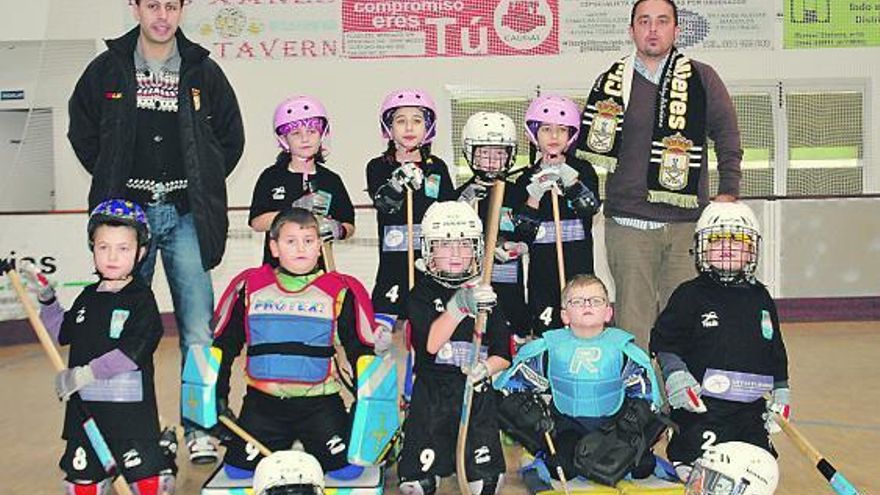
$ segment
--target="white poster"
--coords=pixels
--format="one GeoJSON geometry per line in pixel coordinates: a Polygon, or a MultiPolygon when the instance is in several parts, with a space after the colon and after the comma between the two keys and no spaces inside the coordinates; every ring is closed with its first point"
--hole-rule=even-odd
{"type": "MultiPolygon", "coordinates": [[[[759,49],[770,49],[774,47],[774,24],[776,16],[776,2],[764,0],[678,0],[680,35],[677,44],[679,48],[748,50],[759,49]]],[[[633,48],[628,31],[633,0],[560,0],[560,45],[562,54],[573,54],[589,52],[627,52],[633,48]]]]}

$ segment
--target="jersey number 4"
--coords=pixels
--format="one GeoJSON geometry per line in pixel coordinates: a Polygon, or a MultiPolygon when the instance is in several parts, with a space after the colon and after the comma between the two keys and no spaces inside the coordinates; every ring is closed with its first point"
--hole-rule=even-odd
{"type": "Polygon", "coordinates": [[[395,303],[399,298],[399,285],[396,284],[389,289],[385,294],[385,296],[391,303],[395,303]]]}

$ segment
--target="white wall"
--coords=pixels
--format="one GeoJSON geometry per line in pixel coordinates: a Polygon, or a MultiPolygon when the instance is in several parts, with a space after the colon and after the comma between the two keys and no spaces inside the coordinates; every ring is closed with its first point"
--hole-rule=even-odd
{"type": "MultiPolygon", "coordinates": [[[[364,164],[385,147],[379,135],[377,108],[384,95],[397,87],[418,86],[427,90],[436,98],[442,115],[434,152],[451,163],[450,130],[448,126],[449,96],[446,85],[468,85],[473,87],[527,90],[539,85],[546,90],[579,88],[584,90],[620,53],[591,53],[580,56],[449,58],[370,60],[324,59],[296,59],[285,61],[222,61],[222,66],[236,90],[244,114],[247,142],[243,159],[228,182],[231,206],[248,206],[255,178],[273,159],[277,149],[271,129],[271,116],[275,105],[286,95],[298,93],[313,94],[322,100],[330,111],[333,134],[329,165],[341,174],[356,204],[366,204],[364,164]]],[[[117,36],[134,25],[124,0],[79,0],[74,2],[53,0],[3,1],[7,15],[0,17],[0,89],[26,88],[28,99],[24,102],[0,102],[0,109],[33,106],[53,109],[56,196],[55,209],[84,209],[90,179],[77,162],[66,140],[67,114],[66,101],[86,63],[103,47],[100,38],[117,36]]],[[[689,55],[712,64],[728,84],[782,80],[791,81],[811,80],[814,85],[851,78],[866,83],[869,137],[866,141],[865,192],[880,193],[880,161],[877,157],[878,126],[880,116],[880,76],[880,48],[853,49],[738,51],[689,51],[689,55]]],[[[827,287],[826,295],[863,295],[867,289],[860,283],[857,291],[842,285],[827,287]]],[[[855,231],[874,228],[856,217],[848,225],[855,231]]],[[[874,260],[855,261],[839,255],[840,263],[875,264],[874,260]]],[[[5,183],[0,189],[3,194],[25,193],[5,183]]],[[[787,289],[799,294],[797,273],[791,273],[793,283],[787,289]]],[[[363,236],[371,229],[359,229],[363,236]]]]}

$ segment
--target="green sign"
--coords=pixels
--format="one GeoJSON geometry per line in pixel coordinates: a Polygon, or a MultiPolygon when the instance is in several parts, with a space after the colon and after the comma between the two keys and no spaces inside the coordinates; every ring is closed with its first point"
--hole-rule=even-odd
{"type": "Polygon", "coordinates": [[[785,23],[784,32],[784,49],[807,48],[830,48],[853,47],[880,46],[880,0],[862,0],[858,1],[840,0],[784,0],[785,23]]]}

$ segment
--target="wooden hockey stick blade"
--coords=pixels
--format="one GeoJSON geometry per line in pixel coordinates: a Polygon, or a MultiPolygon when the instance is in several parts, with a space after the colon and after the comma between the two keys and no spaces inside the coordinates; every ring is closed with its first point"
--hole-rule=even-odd
{"type": "MultiPolygon", "coordinates": [[[[484,248],[481,280],[483,284],[491,284],[492,272],[494,265],[494,252],[497,244],[501,207],[503,203],[506,181],[498,178],[495,183],[490,196],[490,206],[488,212],[488,225],[485,230],[486,234],[486,240],[484,248]]],[[[473,395],[473,384],[466,380],[456,447],[456,476],[459,489],[462,494],[469,493],[466,471],[465,455],[466,441],[473,395]]],[[[471,364],[475,365],[479,362],[480,354],[480,347],[488,316],[486,312],[479,312],[476,318],[473,341],[474,356],[471,364]]]]}
{"type": "MultiPolygon", "coordinates": [[[[48,331],[44,326],[30,300],[21,282],[20,276],[14,266],[5,260],[0,263],[0,271],[5,272],[9,279],[24,309],[28,319],[38,339],[56,371],[59,372],[67,368],[48,331]]],[[[94,419],[88,412],[77,395],[70,397],[83,420],[83,427],[89,441],[97,456],[104,466],[109,476],[117,475],[113,480],[113,486],[118,495],[133,495],[128,483],[118,468],[118,464],[112,456],[105,439],[94,419]]]]}
{"type": "Polygon", "coordinates": [[[840,495],[859,495],[857,488],[822,455],[790,421],[774,411],[773,413],[775,421],[804,455],[809,458],[819,472],[827,481],[833,490],[840,495]]]}

